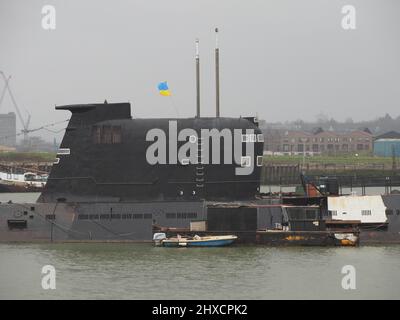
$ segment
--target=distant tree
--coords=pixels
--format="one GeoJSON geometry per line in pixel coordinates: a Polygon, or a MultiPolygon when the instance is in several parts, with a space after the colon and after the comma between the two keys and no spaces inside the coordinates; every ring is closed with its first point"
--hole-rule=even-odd
{"type": "Polygon", "coordinates": [[[393,120],[391,116],[387,113],[386,114],[384,118],[384,120],[393,120]]]}
{"type": "Polygon", "coordinates": [[[304,125],[304,121],[300,119],[297,120],[293,122],[293,123],[297,129],[302,129],[304,125]]]}
{"type": "Polygon", "coordinates": [[[333,130],[350,131],[360,129],[369,128],[371,132],[375,135],[383,134],[389,131],[399,131],[400,125],[400,116],[393,118],[387,113],[383,116],[367,121],[355,121],[350,117],[341,123],[323,113],[319,113],[316,117],[316,121],[307,122],[300,119],[293,121],[286,121],[272,125],[272,123],[268,123],[267,126],[278,127],[281,129],[288,130],[298,129],[296,130],[314,131],[316,127],[325,130],[333,130]]]}
{"type": "Polygon", "coordinates": [[[317,123],[323,124],[328,122],[329,120],[327,119],[329,119],[327,115],[321,112],[322,113],[317,114],[316,119],[317,119],[317,123]]]}

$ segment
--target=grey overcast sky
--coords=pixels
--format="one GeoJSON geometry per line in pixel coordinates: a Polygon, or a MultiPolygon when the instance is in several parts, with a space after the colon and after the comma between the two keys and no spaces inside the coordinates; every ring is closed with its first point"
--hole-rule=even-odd
{"type": "MultiPolygon", "coordinates": [[[[199,0],[119,0],[115,1],[95,0],[28,0],[0,0],[0,70],[12,75],[11,87],[24,115],[28,109],[32,116],[32,127],[68,118],[68,113],[54,110],[54,105],[100,102],[106,99],[110,102],[131,101],[133,117],[176,117],[171,99],[158,94],[157,83],[167,80],[173,95],[173,100],[181,116],[193,116],[195,111],[194,41],[197,36],[200,40],[202,115],[214,116],[215,104],[214,75],[214,27],[220,27],[221,67],[221,113],[225,116],[256,115],[268,121],[314,120],[320,112],[343,121],[350,116],[357,120],[374,118],[389,112],[392,116],[400,115],[400,1],[396,0],[199,0]],[[356,8],[356,30],[345,30],[341,27],[342,7],[349,4],[356,8]],[[49,31],[41,27],[43,5],[53,5],[56,10],[56,29],[49,31]]],[[[6,96],[0,112],[13,111],[11,100],[6,96]]]]}

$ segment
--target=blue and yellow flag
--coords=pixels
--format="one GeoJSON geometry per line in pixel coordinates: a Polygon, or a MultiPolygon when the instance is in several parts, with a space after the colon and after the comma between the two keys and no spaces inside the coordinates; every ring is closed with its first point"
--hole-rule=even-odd
{"type": "Polygon", "coordinates": [[[162,82],[158,84],[158,89],[161,95],[165,96],[169,96],[171,95],[171,91],[170,93],[169,88],[167,82],[165,81],[166,82],[162,82]]]}

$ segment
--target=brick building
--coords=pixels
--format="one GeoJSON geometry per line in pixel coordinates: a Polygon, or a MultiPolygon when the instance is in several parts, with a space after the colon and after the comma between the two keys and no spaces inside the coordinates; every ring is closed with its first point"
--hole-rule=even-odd
{"type": "Polygon", "coordinates": [[[333,154],[337,153],[360,152],[372,152],[373,148],[373,137],[371,133],[368,129],[349,132],[342,132],[324,131],[321,129],[317,129],[311,132],[291,130],[271,129],[264,130],[264,142],[265,151],[268,151],[272,153],[295,154],[301,154],[305,153],[310,155],[315,154],[328,153],[333,154]]]}

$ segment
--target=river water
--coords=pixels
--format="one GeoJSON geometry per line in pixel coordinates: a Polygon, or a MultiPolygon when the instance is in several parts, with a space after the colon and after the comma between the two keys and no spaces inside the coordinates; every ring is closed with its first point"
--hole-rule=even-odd
{"type": "Polygon", "coordinates": [[[158,248],[148,244],[122,244],[70,243],[66,244],[0,244],[0,299],[18,298],[23,299],[282,299],[398,299],[400,295],[400,246],[345,248],[277,248],[250,246],[236,246],[224,248],[158,248]],[[53,265],[56,271],[56,290],[44,290],[41,285],[42,277],[41,270],[44,265],[53,265]],[[342,289],[342,269],[346,264],[355,267],[355,289],[342,289]]]}
{"type": "MultiPolygon", "coordinates": [[[[294,248],[255,246],[235,246],[224,248],[155,248],[151,244],[81,243],[56,244],[0,244],[0,299],[201,299],[398,299],[400,295],[400,246],[376,246],[352,248],[340,248],[298,247],[294,248]],[[49,264],[55,268],[56,290],[46,290],[42,288],[42,267],[49,264]],[[343,266],[353,266],[351,283],[356,289],[343,289],[342,284],[343,277],[351,276],[342,273],[343,266]]],[[[10,197],[15,201],[35,201],[39,194],[24,194],[12,195],[0,194],[0,202],[8,201],[10,197]]]]}

